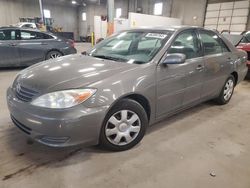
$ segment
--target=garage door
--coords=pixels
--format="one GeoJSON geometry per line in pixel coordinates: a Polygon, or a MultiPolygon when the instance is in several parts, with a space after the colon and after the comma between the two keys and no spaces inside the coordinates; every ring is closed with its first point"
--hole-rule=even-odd
{"type": "Polygon", "coordinates": [[[249,5],[249,1],[247,0],[245,1],[237,1],[222,3],[218,3],[208,4],[206,11],[206,15],[204,25],[204,27],[218,30],[220,32],[224,30],[228,30],[234,33],[238,33],[246,30],[247,20],[248,22],[249,5]]]}

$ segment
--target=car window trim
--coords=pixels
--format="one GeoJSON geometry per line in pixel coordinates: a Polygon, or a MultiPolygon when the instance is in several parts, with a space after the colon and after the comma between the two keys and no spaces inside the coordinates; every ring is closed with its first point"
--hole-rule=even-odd
{"type": "Polygon", "coordinates": [[[51,40],[55,40],[57,37],[54,36],[49,34],[38,31],[32,31],[20,29],[18,29],[19,31],[19,40],[22,41],[30,41],[37,40],[35,41],[40,40],[46,41],[51,40]],[[23,31],[26,32],[24,31],[31,32],[35,32],[50,36],[51,37],[53,38],[49,39],[22,39],[21,36],[21,32],[23,31]]]}
{"type": "Polygon", "coordinates": [[[223,55],[224,53],[228,53],[232,52],[231,50],[226,44],[221,37],[222,36],[219,36],[216,32],[209,30],[207,30],[200,28],[198,29],[197,30],[200,40],[200,42],[202,46],[203,55],[204,57],[208,57],[216,55],[218,56],[219,55],[223,55]],[[218,41],[220,44],[220,46],[222,41],[223,43],[229,51],[228,52],[224,52],[222,51],[221,53],[207,54],[206,56],[204,46],[202,40],[201,41],[201,36],[200,31],[209,32],[213,33],[217,35],[219,39],[219,41],[218,41]]]}
{"type": "Polygon", "coordinates": [[[169,48],[171,47],[177,37],[184,32],[189,31],[195,32],[194,33],[194,34],[198,40],[199,41],[200,53],[201,53],[199,57],[189,58],[191,59],[186,59],[186,61],[185,62],[189,60],[194,60],[202,58],[201,59],[204,57],[202,50],[201,42],[198,37],[197,33],[197,29],[195,28],[188,28],[190,29],[186,29],[182,31],[181,31],[175,36],[174,37],[168,47],[164,53],[160,59],[159,57],[159,60],[157,64],[158,65],[160,65],[168,53],[169,48]]]}
{"type": "Polygon", "coordinates": [[[4,31],[3,32],[8,30],[13,31],[15,31],[15,40],[9,39],[11,40],[0,40],[1,41],[5,42],[10,41],[18,41],[18,37],[17,32],[18,34],[18,29],[14,29],[13,27],[13,29],[9,28],[7,29],[0,29],[0,31],[4,31]]]}

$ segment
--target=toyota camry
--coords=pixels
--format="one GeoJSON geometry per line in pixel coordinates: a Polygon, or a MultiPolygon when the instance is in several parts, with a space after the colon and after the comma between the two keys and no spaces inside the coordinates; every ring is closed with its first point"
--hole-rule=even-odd
{"type": "Polygon", "coordinates": [[[97,44],[94,48],[82,54],[66,56],[36,64],[20,72],[7,92],[7,101],[12,120],[21,131],[29,137],[43,144],[56,147],[70,146],[79,144],[92,145],[100,145],[108,149],[118,151],[130,149],[141,141],[148,126],[176,113],[208,100],[215,100],[219,105],[227,104],[231,99],[235,86],[244,79],[247,72],[247,56],[246,52],[238,50],[227,40],[222,36],[214,31],[196,27],[183,27],[135,29],[120,32],[111,36],[97,44]]]}

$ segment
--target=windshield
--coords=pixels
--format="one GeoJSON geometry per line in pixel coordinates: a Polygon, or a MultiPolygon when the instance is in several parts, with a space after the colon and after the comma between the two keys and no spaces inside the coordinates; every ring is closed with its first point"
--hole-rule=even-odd
{"type": "Polygon", "coordinates": [[[96,47],[90,51],[89,55],[95,57],[130,63],[134,63],[143,64],[149,62],[157,53],[164,45],[168,39],[169,39],[173,32],[163,30],[165,31],[133,31],[123,32],[119,34],[102,41],[96,47]]]}

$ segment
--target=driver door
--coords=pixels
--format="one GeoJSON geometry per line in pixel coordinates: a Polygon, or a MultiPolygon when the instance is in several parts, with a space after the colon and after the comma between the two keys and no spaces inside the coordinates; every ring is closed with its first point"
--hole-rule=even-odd
{"type": "Polygon", "coordinates": [[[167,54],[176,53],[181,53],[186,55],[186,61],[182,64],[169,64],[167,65],[159,64],[157,68],[157,117],[164,116],[175,112],[187,106],[191,105],[200,100],[203,81],[204,68],[204,64],[202,54],[201,46],[195,30],[193,29],[184,31],[177,35],[169,49],[167,50],[167,54]]]}

